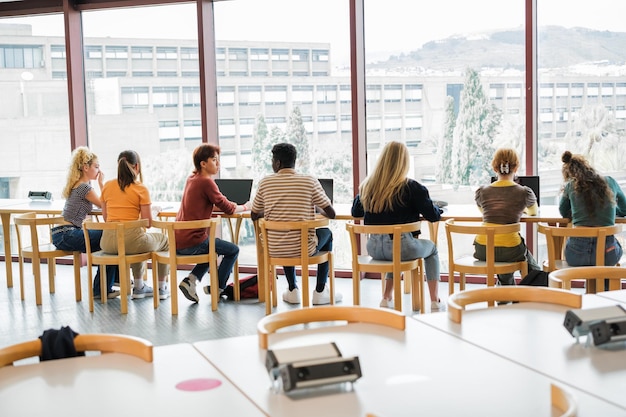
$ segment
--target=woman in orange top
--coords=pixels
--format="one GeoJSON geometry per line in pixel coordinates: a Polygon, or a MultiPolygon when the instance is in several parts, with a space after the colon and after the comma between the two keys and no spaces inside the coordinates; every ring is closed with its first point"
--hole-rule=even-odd
{"type": "MultiPolygon", "coordinates": [[[[128,150],[120,153],[118,157],[118,174],[117,179],[106,182],[102,191],[102,214],[106,222],[121,221],[133,221],[141,219],[148,219],[150,228],[152,219],[150,195],[147,188],[142,183],[141,165],[139,155],[134,151],[128,150]]],[[[163,251],[168,249],[168,239],[163,233],[147,233],[145,228],[136,228],[127,231],[125,237],[126,253],[131,254],[153,251],[163,251]]],[[[134,281],[132,299],[138,299],[153,296],[153,289],[145,284],[143,279],[146,262],[131,264],[134,281]]],[[[117,254],[117,243],[115,231],[103,231],[101,242],[101,247],[105,252],[117,254]]],[[[169,271],[167,264],[158,264],[159,288],[159,298],[163,300],[169,297],[165,279],[169,271]]]]}

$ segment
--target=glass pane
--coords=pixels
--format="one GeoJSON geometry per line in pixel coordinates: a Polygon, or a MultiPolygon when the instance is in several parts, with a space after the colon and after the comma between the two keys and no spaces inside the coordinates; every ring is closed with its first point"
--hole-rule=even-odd
{"type": "Polygon", "coordinates": [[[538,130],[538,165],[542,181],[541,188],[542,200],[550,204],[558,204],[559,191],[563,181],[561,171],[561,155],[566,150],[583,155],[600,173],[611,176],[617,180],[623,189],[626,185],[626,90],[626,73],[624,69],[625,58],[622,45],[626,36],[621,16],[626,12],[626,3],[616,0],[599,0],[591,4],[580,0],[539,0],[537,14],[539,30],[538,43],[538,80],[539,86],[537,126],[538,130]]]}
{"type": "MultiPolygon", "coordinates": [[[[276,142],[286,141],[294,144],[298,150],[297,171],[318,177],[334,179],[334,206],[351,204],[352,198],[352,146],[349,59],[349,3],[332,0],[323,0],[314,3],[302,0],[287,1],[281,0],[239,0],[214,3],[217,50],[219,140],[222,151],[221,178],[254,178],[256,187],[259,179],[271,173],[271,148],[276,142]],[[339,94],[345,88],[347,95],[339,94]]],[[[336,268],[348,268],[351,262],[349,242],[343,222],[333,222],[336,268]]],[[[240,241],[253,241],[253,228],[246,226],[240,241]]],[[[240,258],[255,256],[254,246],[241,250],[240,258]]]]}
{"type": "Polygon", "coordinates": [[[63,35],[63,15],[56,15],[0,19],[0,107],[0,177],[0,198],[27,198],[29,191],[50,191],[55,199],[60,199],[67,172],[70,154],[69,118],[65,61],[65,43],[63,35]]]}
{"type": "MultiPolygon", "coordinates": [[[[492,172],[490,165],[495,150],[500,147],[514,147],[521,158],[525,158],[524,33],[524,0],[502,2],[497,0],[417,2],[409,0],[365,0],[365,31],[368,169],[372,168],[386,142],[398,141],[406,144],[412,156],[412,166],[409,176],[427,186],[433,199],[446,201],[452,204],[474,204],[474,191],[477,186],[489,183],[492,172]]],[[[441,226],[439,240],[439,254],[443,272],[447,270],[446,240],[441,226]]],[[[468,254],[472,255],[473,247],[470,243],[467,247],[468,254]]]]}

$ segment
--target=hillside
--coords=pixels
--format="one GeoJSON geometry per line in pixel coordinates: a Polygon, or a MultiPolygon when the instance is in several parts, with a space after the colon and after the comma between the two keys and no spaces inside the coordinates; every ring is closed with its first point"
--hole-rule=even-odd
{"type": "MultiPolygon", "coordinates": [[[[509,30],[475,35],[468,37],[453,37],[426,43],[420,48],[409,53],[391,57],[387,60],[368,64],[368,68],[390,69],[398,67],[411,68],[427,68],[431,70],[457,70],[461,67],[469,66],[476,68],[495,67],[499,68],[524,70],[524,43],[525,35],[522,29],[509,30]]],[[[560,68],[585,63],[601,61],[605,64],[623,66],[626,62],[626,33],[591,30],[583,28],[568,29],[555,26],[541,27],[538,43],[539,47],[539,68],[560,68]]]]}

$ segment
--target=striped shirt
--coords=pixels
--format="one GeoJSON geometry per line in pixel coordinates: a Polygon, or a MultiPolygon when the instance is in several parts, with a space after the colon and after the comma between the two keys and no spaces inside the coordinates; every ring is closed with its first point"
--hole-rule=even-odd
{"type": "MultiPolygon", "coordinates": [[[[314,177],[297,173],[293,168],[284,168],[277,173],[267,176],[261,180],[252,205],[252,212],[264,213],[264,218],[269,221],[306,221],[315,219],[315,206],[322,208],[329,207],[331,203],[318,180],[314,177]]],[[[298,231],[282,232],[275,231],[269,235],[271,243],[269,248],[271,257],[300,257],[300,235],[298,231]]],[[[317,238],[314,230],[310,230],[308,244],[309,254],[315,253],[317,244],[317,238]]]]}

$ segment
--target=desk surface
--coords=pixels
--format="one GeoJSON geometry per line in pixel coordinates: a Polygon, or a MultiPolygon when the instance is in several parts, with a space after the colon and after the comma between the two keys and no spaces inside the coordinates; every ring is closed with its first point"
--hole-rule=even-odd
{"type": "Polygon", "coordinates": [[[606,291],[598,292],[596,295],[600,297],[606,298],[617,303],[619,303],[626,304],[626,290],[617,290],[613,291],[606,291]]]}
{"type": "MultiPolygon", "coordinates": [[[[623,409],[622,413],[626,415],[626,396],[624,392],[626,377],[626,349],[608,350],[591,346],[585,346],[583,337],[578,345],[575,340],[564,327],[563,323],[567,307],[540,303],[521,303],[489,309],[485,308],[464,311],[461,325],[448,320],[447,314],[415,315],[414,319],[461,339],[488,351],[550,377],[556,381],[570,386],[611,403],[623,409]]],[[[584,295],[583,308],[589,308],[616,304],[610,300],[593,295],[584,295]]]]}
{"type": "MultiPolygon", "coordinates": [[[[514,416],[551,416],[549,388],[551,379],[422,323],[408,319],[406,332],[375,325],[357,324],[330,326],[272,335],[270,339],[270,348],[278,348],[335,342],[344,356],[358,355],[363,375],[356,383],[353,390],[326,390],[323,396],[312,394],[293,397],[270,390],[270,381],[264,365],[265,351],[259,350],[257,335],[194,343],[195,347],[213,363],[221,372],[266,413],[274,417],[289,416],[308,417],[363,416],[367,413],[383,416],[447,415],[514,416]],[[501,383],[505,384],[504,390],[497,387],[501,383]]],[[[623,410],[574,389],[570,389],[579,402],[579,416],[624,416],[623,410]]]]}
{"type": "Polygon", "coordinates": [[[247,399],[189,344],[181,344],[158,347],[154,349],[154,363],[148,363],[131,355],[111,354],[64,359],[13,367],[0,368],[0,416],[43,416],[52,414],[66,416],[98,416],[109,417],[113,415],[156,416],[205,415],[263,416],[264,414],[247,399]]]}

